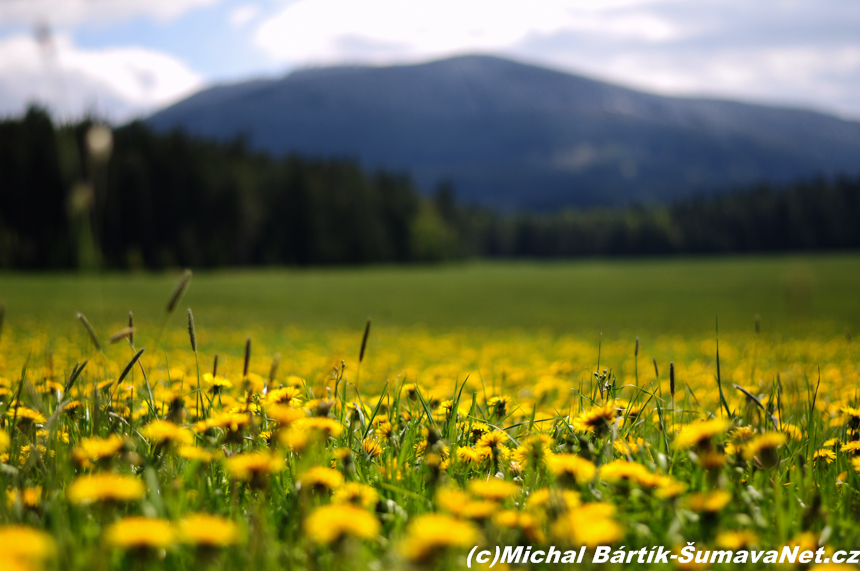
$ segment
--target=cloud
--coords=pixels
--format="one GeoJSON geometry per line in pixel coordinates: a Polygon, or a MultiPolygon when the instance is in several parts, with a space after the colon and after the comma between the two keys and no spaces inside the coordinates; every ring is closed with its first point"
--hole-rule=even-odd
{"type": "Polygon", "coordinates": [[[230,13],[229,20],[231,25],[235,27],[244,27],[259,15],[260,11],[260,6],[253,4],[246,4],[236,8],[230,13]]]}
{"type": "Polygon", "coordinates": [[[6,115],[20,113],[31,101],[44,105],[61,117],[77,117],[91,111],[115,120],[124,120],[176,101],[188,95],[203,86],[203,79],[179,60],[167,54],[139,47],[124,47],[90,50],[77,48],[68,36],[59,35],[54,38],[53,50],[47,51],[28,35],[15,35],[0,41],[0,113],[6,115]]]}
{"type": "Polygon", "coordinates": [[[359,59],[385,62],[468,51],[490,51],[508,48],[535,35],[549,35],[565,30],[602,33],[618,39],[638,39],[646,42],[661,41],[677,37],[680,32],[669,21],[638,10],[643,6],[657,2],[636,1],[597,3],[579,1],[537,0],[527,3],[501,3],[496,0],[440,0],[406,3],[401,0],[301,0],[288,6],[260,26],[255,37],[256,43],[272,56],[287,62],[316,63],[359,59]],[[355,48],[361,45],[370,46],[370,51],[355,48]],[[622,8],[627,9],[622,15],[615,12],[622,8]],[[595,9],[594,4],[600,4],[603,9],[595,9]]]}
{"type": "Polygon", "coordinates": [[[253,38],[257,46],[275,60],[295,65],[413,62],[469,52],[497,53],[574,72],[580,72],[639,88],[671,94],[735,97],[797,105],[811,105],[860,117],[860,62],[856,59],[860,49],[860,4],[854,0],[828,0],[817,3],[756,0],[537,0],[527,3],[505,3],[494,0],[362,0],[298,0],[261,22],[253,38]]]}
{"type": "Polygon", "coordinates": [[[0,26],[22,25],[31,26],[40,23],[46,23],[52,26],[71,26],[83,23],[115,23],[142,16],[164,21],[175,19],[192,9],[213,4],[220,0],[1,0],[0,5],[0,26]]]}

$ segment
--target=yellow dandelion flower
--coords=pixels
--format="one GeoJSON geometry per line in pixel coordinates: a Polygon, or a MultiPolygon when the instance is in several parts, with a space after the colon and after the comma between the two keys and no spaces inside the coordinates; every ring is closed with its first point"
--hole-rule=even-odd
{"type": "Polygon", "coordinates": [[[373,514],[357,506],[348,504],[331,504],[316,508],[306,519],[304,523],[305,532],[312,541],[319,544],[327,545],[344,538],[351,537],[368,540],[373,539],[379,534],[380,528],[379,522],[373,514]]]}
{"type": "Polygon", "coordinates": [[[732,497],[731,493],[726,490],[717,490],[707,493],[698,493],[690,495],[687,499],[687,506],[694,511],[713,513],[720,511],[731,501],[732,497]]]}
{"type": "Polygon", "coordinates": [[[491,431],[490,427],[485,423],[477,421],[471,421],[469,422],[460,422],[458,425],[458,432],[462,435],[466,436],[469,443],[475,443],[485,434],[491,431]]]}
{"type": "Polygon", "coordinates": [[[479,543],[480,537],[478,530],[472,523],[441,514],[425,514],[416,517],[410,522],[405,539],[400,542],[399,549],[404,558],[411,562],[423,562],[449,548],[469,548],[479,543]]]}
{"type": "Polygon", "coordinates": [[[204,463],[211,463],[217,456],[216,454],[198,446],[187,445],[185,446],[181,446],[178,451],[178,455],[182,458],[193,461],[198,461],[204,463]]]}
{"type": "Polygon", "coordinates": [[[326,492],[334,490],[345,484],[343,476],[339,471],[329,468],[317,466],[309,469],[300,476],[298,481],[301,485],[302,489],[307,489],[313,491],[322,491],[326,492]]]}
{"type": "Polygon", "coordinates": [[[648,446],[648,444],[642,437],[634,439],[618,440],[614,441],[613,447],[617,453],[624,455],[631,455],[638,454],[640,450],[648,446]]]}
{"type": "Polygon", "coordinates": [[[284,388],[276,389],[269,392],[266,396],[266,403],[270,405],[278,404],[285,405],[293,405],[298,406],[302,399],[302,393],[300,389],[296,387],[286,387],[284,388]]]}
{"type": "Polygon", "coordinates": [[[599,475],[602,480],[610,482],[621,482],[625,481],[629,482],[638,483],[652,474],[641,463],[618,459],[610,462],[600,467],[599,475]]]}
{"type": "Polygon", "coordinates": [[[553,488],[542,488],[532,492],[528,497],[526,501],[526,509],[530,511],[543,512],[550,508],[560,512],[567,511],[580,505],[581,502],[579,493],[571,490],[561,490],[553,488]]]}
{"type": "Polygon", "coordinates": [[[213,394],[219,394],[225,389],[230,390],[233,386],[232,382],[225,378],[220,376],[214,376],[210,373],[205,373],[202,380],[210,386],[210,392],[213,394]]]}
{"type": "Polygon", "coordinates": [[[552,455],[552,446],[554,442],[550,436],[545,434],[540,434],[527,437],[512,453],[512,459],[522,467],[528,467],[543,466],[547,458],[552,455]]]}
{"type": "Polygon", "coordinates": [[[382,418],[378,418],[374,420],[374,433],[378,438],[386,440],[390,439],[393,430],[392,426],[388,419],[382,418]]]}
{"type": "Polygon", "coordinates": [[[546,538],[540,526],[540,520],[534,515],[526,512],[522,512],[514,510],[503,510],[493,516],[493,522],[496,526],[506,528],[519,528],[524,532],[528,540],[534,543],[545,543],[546,538]]]}
{"type": "Polygon", "coordinates": [[[46,420],[45,416],[33,409],[23,406],[14,406],[7,411],[7,415],[10,419],[16,416],[18,425],[22,427],[39,424],[44,424],[46,420]]]}
{"type": "Polygon", "coordinates": [[[333,503],[349,503],[358,505],[366,509],[373,509],[377,504],[379,499],[376,490],[371,486],[365,484],[354,482],[349,482],[336,489],[332,499],[333,503]]]}
{"type": "Polygon", "coordinates": [[[620,540],[624,535],[624,530],[622,526],[612,519],[615,509],[610,503],[596,502],[581,505],[561,515],[551,526],[552,532],[555,537],[569,545],[584,545],[590,548],[614,543],[620,540]]]}
{"type": "Polygon", "coordinates": [[[383,451],[383,447],[376,439],[368,437],[362,441],[362,448],[367,455],[371,458],[375,458],[381,455],[383,451]]]}
{"type": "Polygon", "coordinates": [[[98,382],[96,386],[99,391],[106,391],[112,387],[114,383],[114,379],[108,379],[98,382]]]}
{"type": "Polygon", "coordinates": [[[833,451],[826,448],[823,448],[816,451],[813,456],[813,463],[819,463],[824,462],[827,464],[829,464],[836,460],[836,453],[833,451]]]}
{"type": "Polygon", "coordinates": [[[617,411],[614,403],[607,403],[603,405],[598,405],[582,412],[578,416],[572,420],[572,427],[579,432],[593,432],[597,434],[601,434],[607,431],[610,425],[615,419],[617,415],[617,411]]]}
{"type": "Polygon", "coordinates": [[[27,487],[22,490],[10,489],[7,492],[7,499],[10,509],[14,504],[19,504],[24,507],[33,508],[37,508],[40,502],[42,494],[42,486],[36,486],[34,487],[27,487]]]}
{"type": "Polygon", "coordinates": [[[209,547],[226,547],[237,543],[240,539],[240,531],[238,526],[231,520],[222,517],[206,514],[198,513],[185,516],[179,523],[179,536],[184,543],[209,547]]]}
{"type": "Polygon", "coordinates": [[[735,551],[758,544],[758,537],[752,531],[746,530],[728,531],[720,532],[717,536],[715,542],[718,547],[735,551]]]}
{"type": "Polygon", "coordinates": [[[169,547],[174,543],[175,535],[173,528],[167,520],[134,516],[124,518],[114,523],[107,528],[105,536],[108,543],[113,546],[122,549],[140,549],[144,548],[163,549],[169,547]]]}
{"type": "Polygon", "coordinates": [[[474,494],[485,499],[497,501],[502,501],[515,495],[520,493],[520,487],[512,482],[496,478],[490,478],[487,480],[473,480],[468,483],[469,490],[474,494]]]}
{"type": "Polygon", "coordinates": [[[485,458],[476,449],[467,447],[459,447],[456,451],[457,459],[465,464],[480,464],[485,458]]]}
{"type": "Polygon", "coordinates": [[[851,464],[854,470],[860,473],[860,458],[854,458],[851,460],[851,464]]]}
{"type": "Polygon", "coordinates": [[[847,417],[856,419],[860,420],[860,408],[848,407],[841,407],[841,412],[847,417]]]}
{"type": "Polygon", "coordinates": [[[478,440],[476,447],[482,448],[497,449],[501,447],[504,443],[508,441],[508,437],[506,433],[502,431],[494,430],[494,431],[486,433],[478,440]]]}
{"type": "Polygon", "coordinates": [[[203,425],[204,429],[216,428],[220,428],[229,432],[235,433],[240,431],[251,425],[252,419],[248,413],[244,412],[226,412],[213,417],[207,420],[203,425]]]}
{"type": "Polygon", "coordinates": [[[548,470],[557,478],[581,485],[584,485],[593,480],[596,470],[595,465],[590,461],[573,454],[559,454],[548,457],[546,462],[548,470]]]}
{"type": "Polygon", "coordinates": [[[772,467],[779,463],[779,458],[775,450],[787,441],[787,437],[785,434],[776,432],[767,432],[750,440],[744,447],[744,459],[749,460],[757,456],[765,467],[772,467]]]}
{"type": "Polygon", "coordinates": [[[796,535],[784,545],[792,549],[797,546],[801,552],[809,550],[810,551],[815,551],[818,546],[818,534],[808,531],[801,532],[796,535]]]}
{"type": "Polygon", "coordinates": [[[841,452],[852,455],[856,455],[860,454],[860,441],[853,441],[845,443],[841,447],[841,452]]]}
{"type": "Polygon", "coordinates": [[[829,448],[838,447],[841,441],[837,438],[831,438],[827,440],[822,444],[822,448],[829,448]]]}
{"type": "Polygon", "coordinates": [[[62,412],[70,416],[75,416],[84,408],[82,403],[78,400],[72,400],[67,403],[63,408],[62,412]]]}
{"type": "Polygon", "coordinates": [[[752,438],[755,434],[754,430],[750,427],[746,426],[743,426],[732,429],[729,433],[729,437],[731,441],[737,443],[744,442],[752,438]]]}
{"type": "Polygon", "coordinates": [[[655,496],[659,499],[669,499],[677,496],[685,492],[687,488],[687,485],[668,476],[663,476],[661,483],[655,490],[655,496]]]}
{"type": "Polygon", "coordinates": [[[278,441],[289,450],[296,453],[302,452],[311,443],[311,435],[308,431],[292,428],[281,430],[278,434],[278,441]]]}
{"type": "Polygon", "coordinates": [[[272,404],[266,408],[266,412],[267,416],[278,423],[282,427],[287,427],[296,421],[307,417],[307,412],[300,408],[295,408],[282,404],[272,404]]]}
{"type": "Polygon", "coordinates": [[[452,413],[454,404],[452,400],[445,400],[440,403],[433,412],[434,419],[438,421],[443,421],[450,417],[451,413],[452,413]]]}
{"type": "Polygon", "coordinates": [[[67,489],[66,494],[71,503],[83,505],[101,501],[110,502],[130,502],[142,498],[145,492],[145,487],[142,481],[132,476],[110,473],[79,476],[67,489]]]}
{"type": "Polygon", "coordinates": [[[30,569],[29,565],[37,565],[54,556],[56,549],[53,539],[46,533],[29,527],[18,525],[0,526],[0,563],[4,564],[7,559],[22,566],[21,569],[30,569]]]}
{"type": "Polygon", "coordinates": [[[498,510],[499,504],[493,501],[485,500],[474,501],[470,500],[465,503],[459,513],[460,517],[476,521],[483,521],[488,519],[494,515],[498,510]]]}
{"type": "Polygon", "coordinates": [[[182,428],[171,422],[162,420],[156,420],[141,429],[141,435],[148,439],[155,444],[159,444],[167,441],[185,445],[191,445],[194,441],[194,437],[192,433],[186,429],[182,428]]]}
{"type": "Polygon", "coordinates": [[[435,495],[437,505],[442,509],[454,515],[459,515],[462,509],[470,500],[469,494],[457,488],[447,487],[443,487],[438,489],[435,495]]]}
{"type": "Polygon", "coordinates": [[[684,426],[675,438],[673,442],[673,447],[677,450],[685,450],[696,447],[707,446],[713,437],[724,434],[730,426],[729,422],[723,419],[716,418],[710,420],[697,422],[684,426]]]}
{"type": "Polygon", "coordinates": [[[490,398],[487,402],[487,406],[492,416],[503,417],[507,416],[509,407],[512,402],[512,398],[508,396],[497,396],[490,398]]]}
{"type": "MultiPolygon", "coordinates": [[[[22,446],[19,451],[19,462],[21,466],[25,465],[29,459],[31,451],[33,448],[30,444],[22,446]]],[[[47,453],[52,459],[55,455],[54,449],[49,452],[45,446],[40,444],[35,446],[38,457],[44,457],[47,453]]]]}
{"type": "Polygon", "coordinates": [[[90,467],[102,460],[111,458],[120,452],[125,445],[125,440],[123,436],[116,434],[112,434],[105,438],[94,437],[81,439],[79,443],[72,449],[71,456],[74,461],[79,465],[83,467],[90,467]]]}
{"type": "Polygon", "coordinates": [[[284,458],[278,455],[265,452],[252,452],[250,453],[238,454],[225,460],[225,467],[232,477],[238,480],[255,480],[259,484],[259,479],[265,476],[279,472],[285,468],[284,458]]]}
{"type": "Polygon", "coordinates": [[[10,442],[10,438],[8,434],[4,430],[0,429],[0,453],[5,452],[9,448],[10,442]]]}
{"type": "Polygon", "coordinates": [[[780,425],[780,431],[787,435],[790,439],[795,440],[803,440],[803,434],[799,427],[795,425],[786,423],[780,425]]]}
{"type": "Polygon", "coordinates": [[[304,430],[317,432],[327,437],[331,437],[335,438],[341,435],[344,429],[343,425],[333,419],[325,417],[302,418],[294,423],[295,428],[304,430]]]}

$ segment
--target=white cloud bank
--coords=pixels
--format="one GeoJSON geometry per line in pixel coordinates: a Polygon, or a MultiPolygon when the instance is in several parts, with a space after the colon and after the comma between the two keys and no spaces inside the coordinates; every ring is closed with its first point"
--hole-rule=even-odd
{"type": "Polygon", "coordinates": [[[175,19],[190,10],[199,7],[214,4],[220,0],[0,0],[0,26],[48,24],[52,26],[68,26],[84,23],[114,23],[141,16],[163,21],[175,19]]]}
{"type": "Polygon", "coordinates": [[[681,32],[670,22],[637,8],[655,1],[597,2],[546,0],[533,0],[529,2],[499,2],[495,0],[442,0],[424,1],[382,0],[301,0],[288,6],[260,26],[255,37],[257,44],[271,55],[284,61],[307,63],[326,63],[354,60],[384,63],[468,51],[492,51],[509,48],[532,37],[550,35],[566,30],[602,33],[617,39],[633,39],[650,42],[677,38],[681,32]]]}
{"type": "Polygon", "coordinates": [[[812,106],[860,117],[860,34],[860,4],[854,0],[832,0],[806,3],[760,0],[540,0],[528,2],[501,2],[494,0],[301,0],[287,5],[259,25],[253,38],[257,46],[276,60],[293,65],[413,62],[469,52],[499,53],[669,94],[702,94],[812,106]]]}
{"type": "Polygon", "coordinates": [[[229,21],[232,26],[239,28],[246,26],[260,14],[261,10],[260,6],[253,4],[244,4],[232,10],[229,17],[229,21]]]}
{"type": "Polygon", "coordinates": [[[97,50],[89,50],[76,47],[66,35],[54,36],[52,50],[47,51],[28,35],[15,35],[0,41],[0,115],[20,114],[30,103],[36,102],[47,107],[58,117],[69,118],[79,117],[82,113],[91,112],[119,121],[128,119],[171,103],[184,97],[203,86],[203,79],[180,61],[167,54],[139,47],[122,47],[97,50]]]}

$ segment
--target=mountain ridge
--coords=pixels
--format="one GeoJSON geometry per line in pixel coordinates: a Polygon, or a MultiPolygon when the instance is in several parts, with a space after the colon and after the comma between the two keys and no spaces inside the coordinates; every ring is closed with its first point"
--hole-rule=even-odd
{"type": "Polygon", "coordinates": [[[206,138],[230,139],[244,133],[251,147],[273,153],[357,157],[365,167],[408,171],[425,191],[442,181],[451,181],[461,199],[502,208],[553,209],[568,206],[607,205],[666,201],[697,193],[761,182],[778,183],[800,177],[860,172],[860,123],[809,110],[705,98],[665,97],[584,77],[491,56],[463,56],[418,64],[381,67],[344,66],[298,70],[278,79],[264,79],[209,88],[150,116],[146,123],[160,131],[178,128],[206,138]]]}

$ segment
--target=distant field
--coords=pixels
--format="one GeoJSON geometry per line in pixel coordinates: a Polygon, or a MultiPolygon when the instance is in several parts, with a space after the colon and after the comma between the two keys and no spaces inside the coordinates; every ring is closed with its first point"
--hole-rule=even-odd
{"type": "MultiPolygon", "coordinates": [[[[848,255],[555,262],[468,263],[440,266],[392,267],[352,269],[197,271],[182,305],[193,307],[199,325],[278,328],[292,324],[305,329],[360,328],[369,315],[379,327],[406,327],[422,324],[432,330],[467,328],[547,330],[554,333],[621,335],[708,334],[713,331],[715,314],[719,316],[721,331],[751,331],[755,314],[760,314],[763,331],[787,336],[816,334],[830,336],[860,329],[860,255],[848,255]]],[[[122,321],[131,309],[140,323],[161,322],[165,303],[179,275],[179,271],[162,274],[110,274],[102,276],[39,274],[0,274],[0,298],[7,303],[7,323],[37,321],[72,325],[75,312],[84,311],[95,325],[106,327],[122,321]]],[[[174,318],[178,327],[184,319],[178,311],[174,318]]]]}

